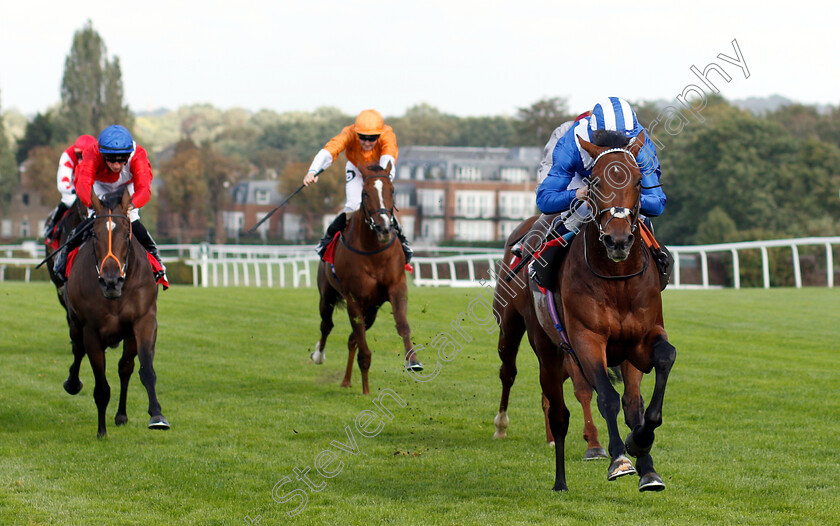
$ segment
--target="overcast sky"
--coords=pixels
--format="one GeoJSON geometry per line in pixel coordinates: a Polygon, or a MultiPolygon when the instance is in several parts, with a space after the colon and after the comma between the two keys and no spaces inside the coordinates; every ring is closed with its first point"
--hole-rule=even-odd
{"type": "Polygon", "coordinates": [[[351,114],[372,106],[387,115],[401,115],[410,107],[424,102],[455,115],[511,115],[543,97],[568,97],[571,111],[585,111],[604,96],[617,95],[633,101],[661,99],[672,100],[691,84],[701,84],[689,67],[703,69],[714,61],[732,77],[728,83],[713,72],[709,76],[727,100],[777,94],[805,103],[840,105],[840,24],[837,4],[802,0],[771,8],[767,2],[604,2],[432,0],[428,1],[330,0],[115,2],[76,0],[64,4],[34,0],[3,3],[0,13],[0,103],[4,110],[15,108],[29,115],[45,111],[59,100],[64,63],[75,33],[89,18],[105,42],[109,55],[120,58],[127,104],[136,111],[208,102],[222,109],[239,107],[251,110],[308,111],[331,105],[351,114]],[[717,57],[721,53],[736,59],[732,41],[736,39],[749,73],[717,57]]]}

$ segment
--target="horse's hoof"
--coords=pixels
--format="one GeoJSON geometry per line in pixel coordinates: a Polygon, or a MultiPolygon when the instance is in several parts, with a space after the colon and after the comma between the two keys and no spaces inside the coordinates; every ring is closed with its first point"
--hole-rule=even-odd
{"type": "Polygon", "coordinates": [[[349,382],[342,382],[340,386],[343,388],[348,388],[352,387],[351,383],[349,382]]]}
{"type": "Polygon", "coordinates": [[[563,491],[568,492],[568,488],[567,483],[563,482],[561,483],[555,483],[554,487],[552,489],[555,491],[563,491]]]}
{"type": "Polygon", "coordinates": [[[310,355],[310,359],[316,364],[323,364],[325,360],[325,352],[322,351],[320,347],[320,341],[316,343],[316,347],[314,351],[310,355]]]}
{"type": "Polygon", "coordinates": [[[609,457],[604,448],[600,447],[594,447],[588,449],[585,453],[584,460],[588,461],[593,460],[607,459],[609,457]]]}
{"type": "Polygon", "coordinates": [[[551,441],[547,442],[548,446],[551,447],[555,447],[556,445],[555,446],[555,441],[551,441]]]}
{"type": "Polygon", "coordinates": [[[418,371],[418,372],[423,370],[423,364],[420,362],[413,359],[410,359],[410,360],[406,362],[405,369],[411,371],[418,371]]]}
{"type": "Polygon", "coordinates": [[[661,491],[665,489],[665,485],[659,475],[655,472],[651,472],[641,476],[639,484],[639,491],[661,491]]]}
{"type": "Polygon", "coordinates": [[[170,429],[170,425],[166,418],[162,415],[158,415],[151,418],[148,425],[148,429],[166,430],[170,429]]]}
{"type": "Polygon", "coordinates": [[[65,391],[71,395],[75,395],[79,393],[83,387],[83,383],[81,380],[77,380],[77,383],[73,384],[67,379],[63,384],[65,391]]]}
{"type": "Polygon", "coordinates": [[[127,415],[121,414],[117,414],[115,417],[115,425],[120,426],[126,424],[128,420],[127,415]]]}
{"type": "Polygon", "coordinates": [[[629,459],[624,455],[620,455],[610,464],[608,471],[608,480],[611,481],[623,476],[636,473],[636,471],[629,459]]]}

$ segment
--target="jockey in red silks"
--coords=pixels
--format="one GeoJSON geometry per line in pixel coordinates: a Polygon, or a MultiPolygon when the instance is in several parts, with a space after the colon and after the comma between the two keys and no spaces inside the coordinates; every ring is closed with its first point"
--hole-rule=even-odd
{"type": "Polygon", "coordinates": [[[76,197],[74,184],[76,171],[81,162],[83,153],[88,147],[96,143],[96,138],[90,135],[80,135],[74,144],[68,147],[61,155],[57,172],[57,187],[62,196],[59,204],[50,215],[44,230],[44,236],[48,245],[53,237],[53,232],[58,222],[62,219],[69,208],[75,203],[76,197]]]}
{"type": "MultiPolygon", "coordinates": [[[[161,264],[161,270],[155,273],[156,280],[166,279],[165,270],[157,250],[157,246],[145,227],[139,220],[139,209],[150,201],[152,174],[151,165],[145,149],[134,141],[130,133],[125,127],[118,125],[111,125],[101,132],[97,141],[89,146],[83,153],[82,161],[76,172],[75,189],[78,197],[87,207],[91,209],[91,188],[99,198],[126,187],[132,196],[129,217],[132,224],[132,233],[149,253],[161,264]]],[[[61,281],[67,281],[64,274],[67,254],[82,243],[80,236],[71,236],[71,241],[61,251],[55,261],[54,270],[61,281]]],[[[76,229],[82,231],[83,224],[76,229]]]]}

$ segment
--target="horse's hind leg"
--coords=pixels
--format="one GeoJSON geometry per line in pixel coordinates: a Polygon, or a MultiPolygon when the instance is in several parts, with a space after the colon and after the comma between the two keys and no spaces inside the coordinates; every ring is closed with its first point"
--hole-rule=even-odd
{"type": "Polygon", "coordinates": [[[584,418],[584,426],[583,437],[587,444],[587,449],[584,456],[584,460],[595,460],[609,458],[599,441],[597,428],[594,423],[591,410],[592,387],[581,373],[577,363],[571,355],[566,353],[564,364],[568,373],[572,380],[574,389],[575,396],[582,407],[584,418]]]}
{"type": "Polygon", "coordinates": [[[540,381],[543,392],[549,403],[548,417],[551,430],[555,439],[555,482],[553,487],[554,491],[568,491],[565,475],[565,438],[567,434],[569,425],[569,412],[564,400],[563,389],[563,383],[566,377],[566,373],[559,353],[549,353],[540,355],[540,381]]]}
{"type": "Polygon", "coordinates": [[[645,412],[642,424],[634,428],[627,437],[625,443],[628,452],[632,455],[637,457],[637,465],[640,476],[639,491],[658,491],[663,490],[665,486],[661,479],[654,469],[652,459],[649,453],[653,445],[655,429],[662,424],[662,411],[665,390],[669,374],[676,357],[676,350],[667,340],[664,334],[656,337],[653,347],[653,364],[655,371],[655,383],[651,400],[645,412]]]}
{"type": "Polygon", "coordinates": [[[140,364],[139,376],[148,394],[149,404],[148,412],[151,417],[148,425],[148,429],[158,429],[165,430],[170,428],[170,424],[162,414],[161,408],[156,395],[156,375],[153,364],[157,331],[157,324],[154,315],[149,315],[145,319],[135,322],[134,329],[134,337],[137,343],[137,354],[140,364]]]}
{"type": "Polygon", "coordinates": [[[124,341],[123,354],[118,364],[120,381],[120,395],[118,409],[115,418],[115,425],[119,426],[127,423],[127,412],[126,408],[127,396],[127,391],[130,378],[134,370],[134,359],[137,354],[137,348],[136,341],[132,335],[124,341]]]}
{"type": "MultiPolygon", "coordinates": [[[[522,337],[525,331],[525,323],[521,316],[514,312],[513,304],[502,311],[500,326],[500,332],[498,342],[498,353],[502,362],[499,375],[502,385],[501,395],[498,413],[494,419],[495,430],[494,439],[506,438],[506,430],[509,424],[509,418],[507,412],[509,401],[509,396],[517,374],[516,359],[522,337]]],[[[549,438],[550,430],[547,423],[547,442],[553,442],[553,437],[549,438]]]]}
{"type": "Polygon", "coordinates": [[[351,388],[351,382],[352,370],[354,363],[356,354],[358,347],[355,340],[355,334],[351,332],[348,338],[347,346],[348,348],[348,358],[346,366],[345,375],[340,387],[351,388]]]}

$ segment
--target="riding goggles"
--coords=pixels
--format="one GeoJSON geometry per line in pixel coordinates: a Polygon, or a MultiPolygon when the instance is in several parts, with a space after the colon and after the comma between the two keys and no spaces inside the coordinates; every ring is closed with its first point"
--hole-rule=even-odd
{"type": "Polygon", "coordinates": [[[375,142],[379,137],[379,135],[370,135],[358,134],[359,139],[360,141],[369,142],[375,142]]]}
{"type": "Polygon", "coordinates": [[[127,154],[102,154],[103,159],[107,163],[126,163],[131,155],[127,154]]]}

